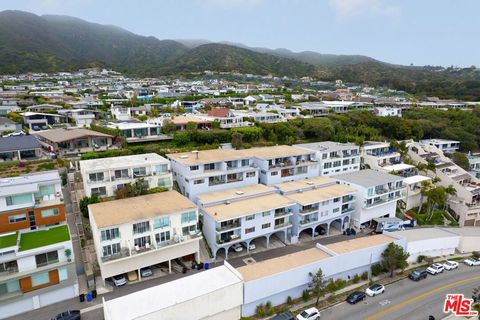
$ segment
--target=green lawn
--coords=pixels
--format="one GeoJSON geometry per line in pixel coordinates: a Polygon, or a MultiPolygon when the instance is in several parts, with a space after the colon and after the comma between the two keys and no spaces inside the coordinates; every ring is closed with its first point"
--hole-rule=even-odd
{"type": "Polygon", "coordinates": [[[22,234],[20,241],[20,246],[19,250],[22,251],[28,250],[57,243],[66,241],[70,239],[69,233],[67,225],[62,225],[64,226],[54,227],[47,230],[34,231],[22,234]]]}
{"type": "Polygon", "coordinates": [[[16,244],[18,233],[16,232],[13,234],[0,237],[0,248],[5,248],[13,246],[17,245],[16,244]]]}

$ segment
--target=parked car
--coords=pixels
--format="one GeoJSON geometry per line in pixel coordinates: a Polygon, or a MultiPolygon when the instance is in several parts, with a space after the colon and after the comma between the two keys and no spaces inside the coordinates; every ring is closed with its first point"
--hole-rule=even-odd
{"type": "Polygon", "coordinates": [[[474,303],[480,302],[480,291],[476,291],[478,292],[474,292],[472,296],[472,299],[474,303]]]}
{"type": "Polygon", "coordinates": [[[368,296],[372,297],[383,293],[385,292],[385,288],[383,285],[377,284],[373,284],[373,285],[367,288],[365,292],[368,296]]]}
{"type": "Polygon", "coordinates": [[[231,247],[235,252],[239,252],[243,251],[243,246],[239,243],[235,243],[237,244],[232,245],[232,247],[231,247]]]}
{"type": "Polygon", "coordinates": [[[454,261],[446,261],[443,265],[445,270],[449,271],[455,269],[459,268],[458,267],[458,262],[454,261]]]}
{"type": "Polygon", "coordinates": [[[302,312],[298,315],[296,316],[297,320],[315,320],[320,319],[320,313],[317,308],[313,307],[308,309],[307,309],[302,312]]]}
{"type": "Polygon", "coordinates": [[[427,272],[433,275],[436,275],[443,272],[444,270],[444,266],[442,264],[438,263],[434,263],[426,269],[427,272]]]}
{"type": "Polygon", "coordinates": [[[285,312],[278,314],[268,320],[295,320],[295,319],[294,315],[290,312],[285,312]]]}
{"type": "Polygon", "coordinates": [[[470,258],[468,258],[464,260],[464,263],[469,266],[479,266],[480,264],[480,260],[476,258],[472,257],[470,258]]]}
{"type": "Polygon", "coordinates": [[[69,311],[62,312],[51,318],[51,320],[79,320],[81,319],[80,310],[67,310],[69,311]]]}
{"type": "Polygon", "coordinates": [[[143,267],[145,268],[141,268],[140,271],[141,277],[149,277],[153,275],[153,272],[151,268],[149,267],[143,267]]]}
{"type": "Polygon", "coordinates": [[[366,295],[364,292],[360,291],[355,291],[348,296],[347,295],[346,301],[351,304],[355,304],[359,302],[359,301],[363,301],[366,297],[366,295]]]}
{"type": "Polygon", "coordinates": [[[411,272],[408,277],[412,280],[417,281],[427,278],[427,274],[428,274],[426,270],[422,269],[418,269],[411,272]]]}
{"type": "Polygon", "coordinates": [[[112,277],[113,281],[115,285],[115,286],[119,287],[127,284],[127,280],[125,274],[120,274],[122,275],[117,275],[112,277]]]}
{"type": "MultiPolygon", "coordinates": [[[[248,245],[248,250],[251,251],[256,249],[256,245],[252,242],[248,245]]],[[[245,248],[247,248],[247,244],[246,243],[242,243],[245,248]]]]}

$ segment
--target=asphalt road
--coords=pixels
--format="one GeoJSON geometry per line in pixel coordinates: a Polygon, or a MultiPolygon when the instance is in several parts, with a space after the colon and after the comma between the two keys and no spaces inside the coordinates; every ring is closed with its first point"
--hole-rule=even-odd
{"type": "Polygon", "coordinates": [[[416,282],[409,279],[404,279],[386,287],[385,293],[375,297],[368,297],[362,302],[352,305],[345,302],[337,305],[321,312],[321,320],[335,320],[346,319],[353,320],[357,319],[366,320],[428,320],[428,316],[432,315],[437,319],[441,319],[446,316],[443,312],[443,305],[446,294],[457,293],[461,293],[470,298],[472,294],[472,288],[480,286],[480,267],[467,267],[461,263],[457,270],[449,271],[445,271],[441,274],[434,276],[429,275],[426,279],[416,282]]]}

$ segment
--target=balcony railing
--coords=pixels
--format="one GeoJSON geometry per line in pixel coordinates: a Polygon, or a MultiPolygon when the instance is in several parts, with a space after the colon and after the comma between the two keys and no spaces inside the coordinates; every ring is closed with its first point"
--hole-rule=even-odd
{"type": "Polygon", "coordinates": [[[211,186],[223,184],[227,183],[226,182],[225,180],[220,180],[220,179],[218,180],[209,180],[208,185],[211,186]]]}
{"type": "Polygon", "coordinates": [[[286,210],[276,211],[274,215],[275,217],[279,217],[287,215],[293,212],[289,209],[290,210],[286,210]]]}
{"type": "Polygon", "coordinates": [[[227,224],[229,225],[220,226],[215,229],[219,232],[220,232],[232,229],[239,228],[241,227],[241,224],[239,220],[238,222],[227,224]]]}
{"type": "Polygon", "coordinates": [[[348,207],[350,208],[346,208],[342,209],[342,214],[350,212],[353,212],[354,210],[354,208],[348,207]]]}
{"type": "Polygon", "coordinates": [[[300,210],[301,215],[302,214],[307,213],[314,212],[319,210],[319,207],[311,207],[309,208],[304,208],[300,210]]]}
{"type": "Polygon", "coordinates": [[[19,271],[18,266],[12,267],[14,266],[7,268],[6,270],[0,271],[0,277],[3,276],[12,274],[20,272],[19,271]]]}
{"type": "Polygon", "coordinates": [[[276,224],[274,227],[274,229],[278,229],[291,226],[292,225],[288,222],[286,222],[282,224],[276,224]]]}
{"type": "Polygon", "coordinates": [[[342,201],[343,203],[352,201],[354,200],[354,196],[344,196],[342,199],[342,201]]]}
{"type": "Polygon", "coordinates": [[[318,219],[305,219],[300,221],[300,225],[304,225],[316,222],[318,222],[318,219]]]}

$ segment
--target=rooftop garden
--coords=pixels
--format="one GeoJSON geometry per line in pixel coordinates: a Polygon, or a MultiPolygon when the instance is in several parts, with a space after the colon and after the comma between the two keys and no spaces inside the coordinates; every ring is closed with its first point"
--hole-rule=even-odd
{"type": "Polygon", "coordinates": [[[15,246],[17,241],[18,234],[16,231],[15,233],[3,236],[0,236],[0,248],[5,248],[13,246],[15,246]]]}
{"type": "Polygon", "coordinates": [[[55,160],[42,160],[22,161],[0,162],[0,176],[5,177],[14,177],[26,174],[37,172],[53,170],[61,168],[69,164],[67,162],[61,159],[55,160]]]}
{"type": "Polygon", "coordinates": [[[47,230],[31,231],[33,232],[23,233],[21,235],[19,251],[24,251],[33,249],[49,245],[66,241],[70,239],[69,231],[67,225],[63,225],[58,227],[54,227],[47,230]]]}

